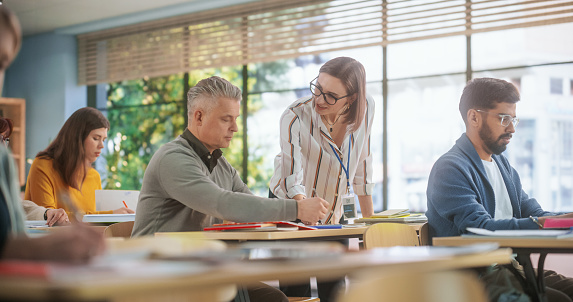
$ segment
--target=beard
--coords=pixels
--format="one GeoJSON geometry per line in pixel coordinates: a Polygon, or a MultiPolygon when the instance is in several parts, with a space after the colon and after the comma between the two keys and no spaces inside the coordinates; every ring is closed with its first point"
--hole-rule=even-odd
{"type": "Polygon", "coordinates": [[[481,139],[485,145],[492,154],[499,155],[506,150],[507,146],[502,140],[505,138],[511,138],[513,134],[509,133],[505,133],[501,135],[496,139],[491,137],[491,130],[485,122],[479,131],[479,135],[481,139]]]}

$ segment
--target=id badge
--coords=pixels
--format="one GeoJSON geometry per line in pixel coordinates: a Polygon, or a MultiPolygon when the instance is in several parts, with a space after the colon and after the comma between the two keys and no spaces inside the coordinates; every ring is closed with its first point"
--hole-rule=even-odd
{"type": "Polygon", "coordinates": [[[342,202],[343,216],[346,221],[350,218],[355,218],[357,217],[357,213],[354,194],[351,193],[346,195],[342,196],[342,202]]]}

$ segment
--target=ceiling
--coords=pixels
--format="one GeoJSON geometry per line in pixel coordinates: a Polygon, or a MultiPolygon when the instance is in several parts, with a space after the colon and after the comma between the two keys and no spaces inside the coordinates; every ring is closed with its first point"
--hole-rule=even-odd
{"type": "Polygon", "coordinates": [[[3,4],[15,13],[18,17],[22,26],[24,36],[50,32],[56,32],[66,34],[77,34],[156,19],[232,5],[259,0],[2,0],[3,4]]]}

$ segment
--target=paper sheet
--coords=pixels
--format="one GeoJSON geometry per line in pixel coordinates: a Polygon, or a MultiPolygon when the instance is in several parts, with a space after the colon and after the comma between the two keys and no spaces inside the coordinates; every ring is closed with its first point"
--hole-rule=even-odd
{"type": "Polygon", "coordinates": [[[129,208],[135,211],[137,204],[140,191],[124,190],[95,190],[96,211],[103,211],[114,210],[119,208],[124,207],[123,200],[127,204],[128,208],[129,208]]]}

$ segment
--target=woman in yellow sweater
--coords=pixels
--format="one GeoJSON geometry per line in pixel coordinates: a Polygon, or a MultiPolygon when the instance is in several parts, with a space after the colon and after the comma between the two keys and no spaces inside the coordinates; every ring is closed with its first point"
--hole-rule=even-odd
{"type": "Polygon", "coordinates": [[[47,208],[63,208],[70,212],[60,198],[60,193],[67,193],[76,204],[78,208],[88,214],[119,214],[134,213],[134,211],[125,207],[110,211],[96,211],[95,200],[95,190],[102,190],[100,175],[92,166],[101,153],[109,127],[109,121],[95,108],[86,107],[75,111],[65,123],[55,139],[44,151],[39,152],[33,162],[28,175],[24,199],[33,201],[40,206],[47,208]]]}

